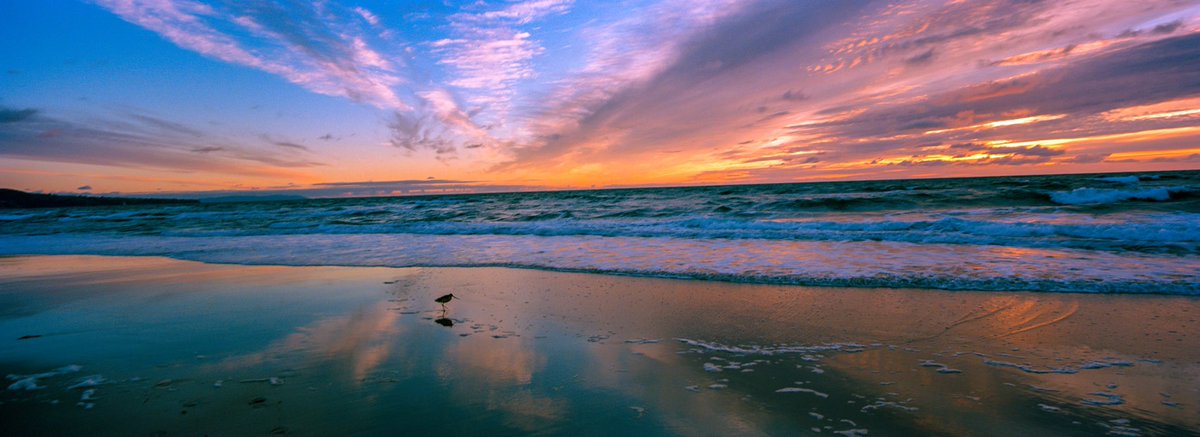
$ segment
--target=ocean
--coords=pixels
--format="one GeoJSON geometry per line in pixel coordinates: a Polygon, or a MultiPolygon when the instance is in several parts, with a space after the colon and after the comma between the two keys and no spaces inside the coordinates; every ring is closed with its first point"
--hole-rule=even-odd
{"type": "Polygon", "coordinates": [[[0,211],[0,255],[78,254],[164,257],[216,263],[310,266],[469,267],[490,266],[757,283],[860,287],[1053,292],[1200,294],[1200,171],[1125,174],[1037,176],[630,189],[299,200],[292,201],[11,210],[0,211]]]}

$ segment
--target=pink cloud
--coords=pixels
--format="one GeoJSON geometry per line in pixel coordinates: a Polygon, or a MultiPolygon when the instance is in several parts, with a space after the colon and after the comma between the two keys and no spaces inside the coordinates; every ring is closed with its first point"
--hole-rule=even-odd
{"type": "MultiPolygon", "coordinates": [[[[621,171],[623,178],[652,169],[664,174],[715,174],[724,171],[761,179],[794,177],[808,171],[847,173],[850,168],[864,169],[872,159],[923,156],[920,146],[954,144],[973,140],[1054,138],[1055,131],[1073,126],[1087,131],[1119,128],[1094,124],[1089,111],[1109,108],[1104,96],[1148,95],[1129,99],[1158,99],[1161,89],[1195,92],[1166,84],[1154,87],[1155,75],[1163,77],[1165,59],[1136,63],[1136,52],[1117,53],[1134,45],[1183,34],[1194,19],[1180,16],[1179,3],[1098,1],[1077,3],[993,1],[985,2],[917,2],[896,6],[835,4],[755,6],[720,2],[706,3],[708,15],[684,8],[664,10],[651,7],[629,18],[584,29],[589,44],[587,65],[558,83],[539,110],[525,120],[524,142],[503,169],[552,169],[555,173],[599,168],[592,177],[621,171]],[[1092,73],[1092,69],[1111,70],[1110,78],[1120,77],[1119,92],[1084,91],[1069,76],[1092,73]],[[1082,67],[1037,77],[1038,72],[1074,63],[1082,67]],[[1009,126],[1004,122],[1025,119],[1046,121],[1009,126]],[[1144,29],[1136,39],[1121,35],[1131,29],[1144,29]],[[662,157],[669,151],[674,168],[664,168],[662,157]],[[974,124],[995,129],[953,129],[974,124]]],[[[1066,160],[1080,151],[1030,148],[987,154],[986,158],[962,163],[1033,166],[1066,160]]],[[[929,160],[920,165],[960,163],[929,160]]],[[[1183,69],[1185,58],[1177,58],[1174,65],[1183,69]]],[[[1187,84],[1190,77],[1169,80],[1187,84]]],[[[1179,123],[1167,117],[1159,123],[1179,123]]]]}
{"type": "Polygon", "coordinates": [[[477,16],[485,20],[506,19],[514,20],[517,24],[526,24],[549,15],[560,14],[566,13],[571,7],[573,0],[532,0],[513,4],[503,10],[485,12],[477,16]]]}
{"type": "Polygon", "coordinates": [[[429,42],[433,54],[438,57],[437,63],[451,68],[452,76],[445,84],[463,90],[465,101],[476,107],[472,112],[481,112],[489,125],[500,126],[506,124],[509,120],[516,92],[515,87],[521,82],[535,78],[537,74],[533,66],[533,59],[546,52],[544,48],[523,26],[550,16],[568,13],[574,0],[530,0],[511,4],[502,9],[475,13],[461,13],[450,16],[449,21],[455,37],[429,42]]]}
{"type": "MultiPolygon", "coordinates": [[[[316,93],[349,98],[386,109],[408,109],[408,105],[401,100],[392,87],[403,82],[403,78],[395,74],[392,66],[381,54],[369,47],[364,39],[333,30],[348,26],[344,23],[331,23],[336,17],[316,11],[288,11],[294,14],[309,14],[320,19],[303,21],[307,26],[315,23],[322,28],[308,29],[309,33],[324,35],[322,40],[303,39],[309,34],[286,34],[291,25],[275,28],[265,25],[253,15],[259,11],[250,6],[235,3],[234,8],[243,7],[247,10],[219,11],[211,6],[186,0],[97,0],[99,5],[108,9],[125,20],[157,33],[178,46],[222,61],[258,69],[276,75],[316,93]],[[247,31],[253,38],[242,42],[237,35],[216,30],[219,23],[231,23],[247,31]]],[[[287,14],[269,17],[273,20],[287,20],[287,14]]]]}
{"type": "Polygon", "coordinates": [[[380,22],[379,18],[375,14],[368,10],[364,8],[360,7],[355,7],[353,10],[361,16],[366,21],[373,26],[378,26],[380,22]]]}

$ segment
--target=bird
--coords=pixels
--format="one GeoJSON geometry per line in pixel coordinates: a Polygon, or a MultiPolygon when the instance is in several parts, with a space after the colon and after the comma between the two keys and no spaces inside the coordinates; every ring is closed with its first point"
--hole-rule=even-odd
{"type": "Polygon", "coordinates": [[[456,296],[455,296],[451,293],[452,294],[447,294],[442,296],[435,299],[435,302],[440,303],[445,309],[445,304],[449,302],[454,298],[456,298],[456,296]]]}

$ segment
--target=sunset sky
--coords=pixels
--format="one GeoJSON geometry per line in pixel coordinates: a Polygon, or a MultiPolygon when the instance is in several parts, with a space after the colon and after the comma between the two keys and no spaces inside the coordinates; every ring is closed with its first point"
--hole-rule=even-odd
{"type": "Polygon", "coordinates": [[[312,196],[405,194],[431,189],[490,191],[654,185],[678,185],[1187,169],[1200,168],[1200,1],[1046,0],[872,2],[868,1],[746,1],[728,0],[324,1],[48,0],[3,2],[0,15],[0,187],[49,192],[124,194],[285,190],[312,196]]]}

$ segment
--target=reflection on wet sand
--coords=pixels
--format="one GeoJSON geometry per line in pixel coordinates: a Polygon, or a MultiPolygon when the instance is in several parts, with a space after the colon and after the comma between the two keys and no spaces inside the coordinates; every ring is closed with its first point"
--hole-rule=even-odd
{"type": "Polygon", "coordinates": [[[62,422],[65,430],[103,429],[119,435],[179,431],[227,434],[249,429],[315,434],[346,432],[468,433],[484,429],[503,432],[779,435],[842,433],[846,435],[938,434],[1013,435],[1134,433],[1185,434],[1198,428],[1200,353],[1187,333],[1196,332],[1200,303],[1196,298],[798,288],[615,277],[505,269],[389,269],[233,267],[152,259],[7,258],[0,266],[5,298],[32,311],[0,318],[0,332],[10,339],[0,345],[0,372],[26,376],[74,363],[108,382],[94,386],[94,409],[73,406],[82,395],[76,375],[39,378],[46,391],[4,391],[0,409],[16,429],[32,432],[47,423],[62,422]],[[450,290],[469,297],[446,311],[436,299],[450,290]],[[55,305],[40,304],[69,275],[71,292],[54,295],[55,305]],[[100,350],[119,346],[128,351],[112,360],[100,350]],[[69,274],[72,259],[88,265],[85,273],[69,274]],[[21,341],[19,335],[73,331],[21,341]]]}
{"type": "Polygon", "coordinates": [[[530,431],[552,427],[564,418],[569,402],[565,397],[554,396],[552,392],[537,390],[531,386],[535,375],[547,365],[548,359],[543,353],[539,353],[532,341],[513,338],[504,340],[479,338],[483,341],[464,341],[448,346],[435,362],[434,374],[449,388],[449,395],[454,401],[463,405],[481,405],[486,411],[499,413],[506,424],[518,429],[530,431]]]}
{"type": "Polygon", "coordinates": [[[354,310],[351,314],[330,317],[296,328],[294,332],[270,344],[262,351],[226,358],[216,366],[223,369],[238,370],[261,365],[267,360],[293,361],[302,361],[294,365],[312,366],[314,362],[338,362],[348,364],[350,381],[360,381],[386,361],[405,326],[396,323],[400,315],[384,300],[372,305],[354,310]]]}

